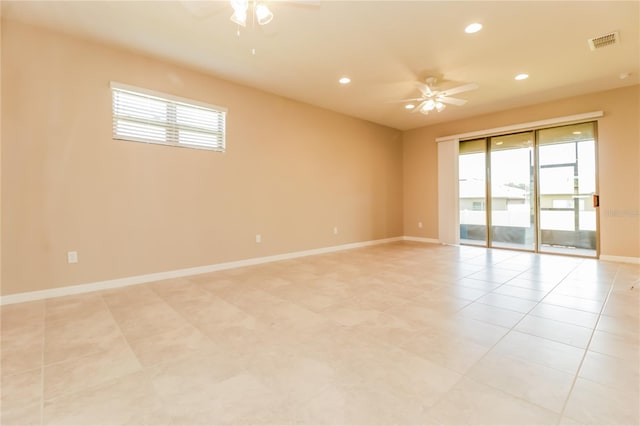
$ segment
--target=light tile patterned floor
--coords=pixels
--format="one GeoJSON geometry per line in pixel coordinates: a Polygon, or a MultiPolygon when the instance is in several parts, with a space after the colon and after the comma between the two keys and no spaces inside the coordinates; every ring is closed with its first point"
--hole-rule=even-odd
{"type": "Polygon", "coordinates": [[[395,243],[87,294],[2,307],[2,425],[55,425],[328,424],[332,425],[415,424],[599,424],[639,424],[640,287],[630,288],[640,277],[640,266],[608,263],[592,260],[467,247],[395,243]]]}

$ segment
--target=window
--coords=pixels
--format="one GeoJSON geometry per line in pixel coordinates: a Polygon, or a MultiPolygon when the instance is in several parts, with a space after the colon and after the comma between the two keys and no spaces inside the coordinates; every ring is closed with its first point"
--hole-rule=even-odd
{"type": "Polygon", "coordinates": [[[173,96],[111,82],[113,101],[113,138],[116,139],[220,151],[225,152],[225,122],[227,109],[173,96]]]}
{"type": "Polygon", "coordinates": [[[472,210],[475,211],[484,211],[484,201],[473,201],[472,204],[472,210]]]}

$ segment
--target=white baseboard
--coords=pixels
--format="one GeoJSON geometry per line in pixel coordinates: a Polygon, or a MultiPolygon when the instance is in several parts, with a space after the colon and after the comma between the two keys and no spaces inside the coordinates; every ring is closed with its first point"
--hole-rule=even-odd
{"type": "Polygon", "coordinates": [[[269,256],[222,263],[190,268],[134,276],[83,284],[67,286],[44,290],[13,294],[0,297],[0,305],[5,305],[58,297],[116,288],[162,280],[183,277],[212,272],[297,258],[382,244],[404,240],[403,236],[390,238],[352,243],[269,256]]]}
{"type": "Polygon", "coordinates": [[[440,241],[437,239],[420,237],[404,236],[403,239],[405,241],[421,242],[426,243],[440,244],[440,241]]]}
{"type": "Polygon", "coordinates": [[[600,254],[599,259],[603,261],[622,263],[640,264],[640,257],[629,257],[617,256],[605,255],[601,255],[600,254]]]}
{"type": "MultiPolygon", "coordinates": [[[[326,247],[282,254],[222,263],[162,272],[115,279],[29,292],[14,294],[0,297],[0,305],[5,305],[91,292],[95,291],[112,289],[139,284],[174,278],[184,277],[206,273],[255,265],[284,260],[364,247],[400,241],[407,241],[440,244],[439,240],[430,238],[403,236],[326,247]]],[[[634,257],[628,257],[601,255],[599,260],[614,262],[640,264],[640,258],[634,257]]]]}

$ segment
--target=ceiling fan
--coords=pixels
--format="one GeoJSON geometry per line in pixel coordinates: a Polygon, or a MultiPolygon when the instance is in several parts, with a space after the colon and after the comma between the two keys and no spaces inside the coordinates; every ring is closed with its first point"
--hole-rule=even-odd
{"type": "Polygon", "coordinates": [[[417,98],[405,99],[398,102],[410,102],[404,106],[407,109],[412,110],[412,113],[419,112],[426,115],[433,110],[439,112],[445,109],[447,104],[461,106],[466,104],[467,100],[450,97],[453,95],[476,89],[479,87],[476,83],[472,83],[445,90],[437,90],[438,80],[434,77],[429,77],[422,83],[417,84],[422,96],[417,98]]]}
{"type": "Polygon", "coordinates": [[[316,7],[320,5],[320,0],[229,0],[225,1],[203,0],[179,0],[186,10],[193,15],[200,18],[206,18],[218,12],[224,8],[232,11],[233,13],[230,18],[231,21],[243,27],[247,25],[247,16],[255,15],[251,17],[260,25],[266,25],[272,20],[274,15],[269,7],[269,3],[287,3],[296,5],[316,7]]]}
{"type": "MultiPolygon", "coordinates": [[[[274,14],[268,6],[269,0],[228,0],[224,1],[204,0],[179,0],[184,8],[192,15],[198,18],[206,18],[221,11],[223,6],[233,12],[229,19],[237,25],[236,33],[239,37],[241,33],[241,27],[247,27],[248,21],[254,29],[256,24],[263,26],[270,23],[274,19],[274,14]]],[[[286,3],[303,6],[319,7],[321,0],[271,0],[272,3],[286,3]]],[[[251,54],[256,55],[256,49],[252,47],[251,54]]]]}

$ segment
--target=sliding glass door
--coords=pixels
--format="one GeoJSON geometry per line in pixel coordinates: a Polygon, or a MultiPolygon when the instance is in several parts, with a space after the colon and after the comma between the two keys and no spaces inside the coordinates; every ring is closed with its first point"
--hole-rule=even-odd
{"type": "Polygon", "coordinates": [[[596,172],[595,123],[583,123],[572,125],[459,142],[459,211],[461,243],[500,248],[509,248],[542,252],[597,256],[597,211],[593,203],[596,192],[596,172]]]}
{"type": "Polygon", "coordinates": [[[459,153],[459,205],[460,239],[463,244],[480,245],[485,246],[487,238],[486,181],[486,138],[460,142],[459,153]]]}
{"type": "Polygon", "coordinates": [[[596,210],[593,199],[596,192],[595,131],[593,122],[540,130],[538,135],[539,215],[539,251],[546,252],[584,255],[596,256],[597,226],[596,210]]]}
{"type": "Polygon", "coordinates": [[[532,131],[509,135],[490,138],[490,162],[489,166],[490,174],[490,205],[491,229],[489,241],[490,246],[501,248],[513,248],[529,250],[535,250],[535,215],[533,190],[534,184],[534,135],[532,131]]]}

